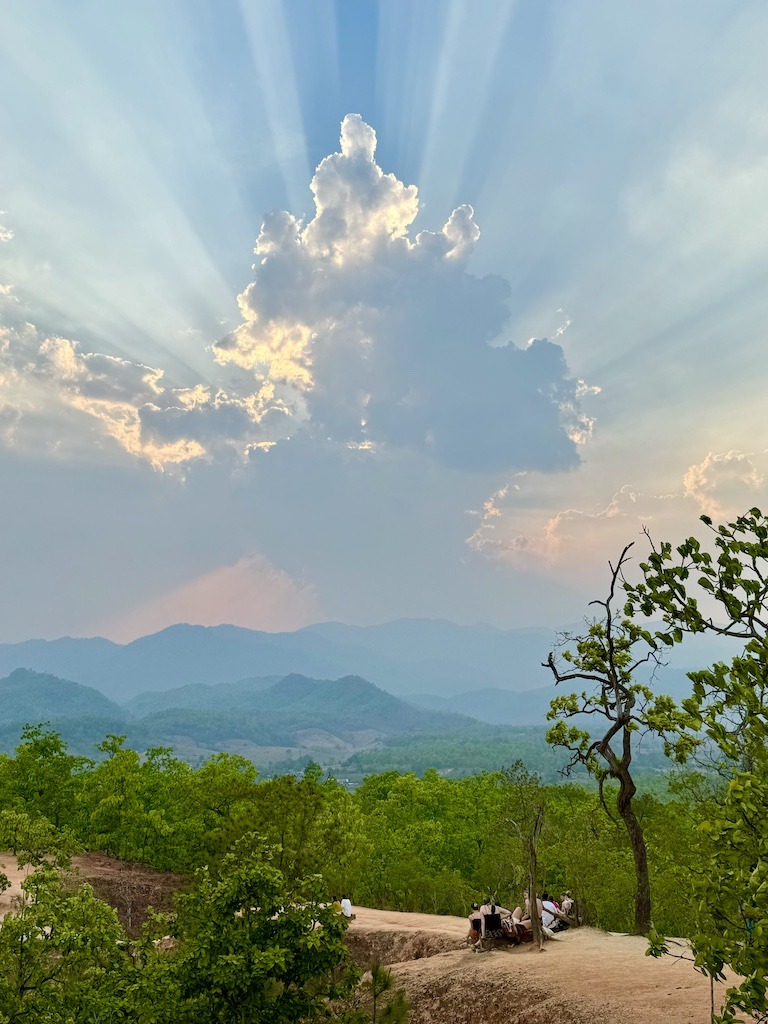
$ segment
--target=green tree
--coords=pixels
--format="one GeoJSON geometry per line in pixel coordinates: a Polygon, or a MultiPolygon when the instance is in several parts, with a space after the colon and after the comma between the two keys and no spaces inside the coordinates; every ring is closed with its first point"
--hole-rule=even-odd
{"type": "Polygon", "coordinates": [[[182,1020],[191,1024],[296,1024],[322,1018],[355,1024],[371,1021],[369,997],[373,996],[377,1023],[403,1024],[408,1010],[402,992],[394,991],[386,998],[388,972],[380,971],[372,991],[358,985],[359,973],[351,961],[343,938],[348,922],[326,899],[320,878],[312,878],[289,884],[272,863],[272,852],[258,836],[245,835],[215,869],[199,869],[196,888],[178,897],[175,915],[154,914],[140,941],[128,942],[113,909],[95,897],[92,890],[45,861],[23,882],[24,900],[0,922],[0,1020],[5,1024],[172,1024],[182,1020]],[[171,931],[174,942],[157,945],[152,938],[171,931]]]}
{"type": "MultiPolygon", "coordinates": [[[[399,910],[465,914],[465,907],[476,894],[471,883],[476,847],[471,820],[465,817],[466,803],[461,799],[462,789],[459,783],[441,778],[437,772],[429,770],[421,780],[411,773],[402,776],[392,772],[368,780],[355,795],[365,815],[365,834],[372,847],[366,870],[361,880],[362,899],[375,905],[399,910]]],[[[489,818],[487,828],[480,831],[490,833],[493,819],[489,818]]]]}
{"type": "Polygon", "coordinates": [[[126,996],[133,967],[115,911],[96,898],[88,885],[67,892],[57,870],[45,863],[21,884],[26,898],[17,911],[6,915],[0,924],[0,1019],[6,1024],[85,1024],[139,1020],[135,1014],[127,1012],[126,996]]]}
{"type": "Polygon", "coordinates": [[[88,759],[69,754],[65,743],[59,733],[47,728],[45,723],[27,724],[22,731],[21,740],[12,758],[3,755],[0,767],[0,795],[2,802],[32,815],[39,814],[45,817],[55,826],[61,825],[66,818],[71,826],[72,807],[76,800],[83,772],[91,763],[88,759]]]}
{"type": "Polygon", "coordinates": [[[355,800],[332,778],[321,781],[322,769],[311,761],[301,778],[285,775],[262,782],[256,787],[248,815],[248,826],[266,837],[277,849],[276,866],[289,877],[301,877],[311,874],[322,874],[336,893],[353,891],[363,870],[370,843],[363,835],[361,818],[355,800]]]}
{"type": "Polygon", "coordinates": [[[261,837],[251,834],[242,837],[214,870],[199,869],[195,889],[177,898],[176,916],[171,926],[179,944],[172,961],[171,980],[178,999],[163,1019],[170,1024],[182,1019],[192,1024],[285,1024],[327,1016],[329,1001],[348,997],[359,979],[343,941],[347,921],[330,906],[317,877],[289,884],[273,862],[272,852],[261,837]]]}
{"type": "Polygon", "coordinates": [[[190,849],[186,867],[197,867],[221,857],[240,836],[254,828],[254,817],[258,790],[257,772],[252,763],[242,756],[219,752],[209,758],[185,780],[184,791],[179,800],[180,809],[196,848],[190,849]]]}
{"type": "Polygon", "coordinates": [[[171,747],[150,748],[143,758],[138,752],[125,747],[125,736],[109,734],[96,748],[107,757],[83,775],[79,795],[82,814],[81,835],[87,845],[125,860],[141,861],[162,869],[187,870],[202,847],[200,815],[189,815],[185,800],[192,774],[189,766],[173,757],[171,747]]]}
{"type": "Polygon", "coordinates": [[[720,1020],[735,1021],[745,1012],[758,1021],[768,1019],[765,966],[768,961],[768,519],[755,507],[734,521],[715,526],[709,516],[700,517],[709,532],[710,548],[691,535],[675,548],[668,541],[654,546],[646,562],[641,564],[642,582],[627,586],[627,615],[663,616],[663,628],[655,632],[659,642],[678,642],[684,633],[709,633],[743,641],[743,650],[729,661],[718,662],[709,669],[690,673],[694,693],[684,704],[694,724],[719,751],[730,775],[722,800],[713,804],[701,827],[709,858],[698,886],[700,899],[694,904],[696,928],[693,942],[696,964],[713,978],[729,965],[744,981],[729,989],[720,1020]]]}
{"type": "Polygon", "coordinates": [[[542,921],[538,906],[539,880],[539,865],[538,860],[539,842],[544,823],[545,809],[544,797],[539,778],[527,770],[523,762],[519,761],[503,772],[504,782],[513,803],[511,811],[514,816],[506,818],[506,824],[513,829],[520,841],[524,854],[527,882],[526,892],[534,942],[542,951],[544,938],[542,921]]]}
{"type": "Polygon", "coordinates": [[[370,977],[364,984],[370,994],[371,1006],[370,1024],[405,1024],[408,1018],[408,1004],[403,989],[394,989],[394,978],[391,972],[381,965],[380,960],[376,959],[370,965],[370,977]],[[384,995],[389,995],[387,1001],[383,1000],[384,995]]]}
{"type": "Polygon", "coordinates": [[[135,751],[125,748],[125,735],[108,734],[104,741],[97,745],[97,749],[107,756],[84,779],[82,798],[88,821],[87,844],[93,848],[100,849],[116,857],[137,859],[135,838],[137,830],[141,829],[141,814],[140,755],[135,751]]]}
{"type": "Polygon", "coordinates": [[[634,737],[638,730],[653,731],[664,737],[674,735],[678,740],[677,753],[681,758],[695,740],[681,738],[686,720],[670,697],[657,694],[638,677],[643,668],[660,664],[656,640],[644,629],[630,619],[616,614],[617,592],[631,545],[627,545],[612,570],[609,594],[605,600],[590,602],[602,609],[600,618],[592,621],[585,635],[565,637],[566,650],[550,653],[546,662],[557,683],[582,682],[591,685],[589,690],[557,697],[552,701],[548,719],[560,719],[547,733],[547,742],[568,750],[570,757],[565,769],[567,774],[580,764],[598,780],[600,795],[606,809],[604,785],[608,778],[617,782],[616,809],[624,825],[632,851],[636,878],[634,932],[645,935],[651,927],[651,892],[646,840],[633,803],[637,790],[632,768],[634,737]],[[596,736],[580,725],[567,724],[568,720],[589,716],[596,736]]]}
{"type": "Polygon", "coordinates": [[[15,810],[2,810],[0,814],[0,848],[11,851],[20,866],[31,865],[38,866],[49,860],[60,867],[69,865],[71,856],[81,849],[72,832],[67,828],[58,829],[42,816],[32,817],[24,812],[15,810]]]}

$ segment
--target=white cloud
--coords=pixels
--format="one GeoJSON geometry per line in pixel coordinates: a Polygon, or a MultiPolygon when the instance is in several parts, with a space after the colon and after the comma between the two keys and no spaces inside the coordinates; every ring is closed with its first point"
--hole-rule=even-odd
{"type": "Polygon", "coordinates": [[[468,547],[484,557],[520,568],[546,573],[556,571],[576,580],[617,556],[626,544],[640,540],[646,527],[655,539],[677,541],[697,531],[697,517],[704,512],[717,521],[730,520],[753,506],[768,508],[768,452],[746,453],[733,450],[723,453],[709,452],[702,461],[691,465],[681,474],[680,485],[668,493],[654,493],[651,488],[624,484],[607,500],[580,507],[560,508],[552,507],[558,496],[547,495],[545,480],[539,475],[518,475],[507,487],[497,490],[474,515],[478,517],[477,526],[467,539],[468,547]]]}
{"type": "Polygon", "coordinates": [[[765,484],[768,459],[766,453],[746,453],[733,450],[720,454],[709,452],[701,463],[690,465],[684,477],[684,493],[696,502],[702,512],[717,520],[733,517],[756,505],[764,504],[768,495],[765,484]]]}
{"type": "Polygon", "coordinates": [[[221,446],[235,446],[245,456],[250,446],[264,440],[266,425],[285,418],[284,408],[270,383],[264,383],[259,390],[239,395],[198,385],[192,388],[166,387],[163,370],[110,355],[82,351],[78,343],[62,337],[41,337],[33,325],[25,324],[18,328],[0,328],[0,396],[7,407],[15,407],[18,419],[33,421],[52,417],[57,407],[87,414],[127,453],[148,461],[158,469],[189,462],[221,450],[221,446]],[[22,405],[21,392],[28,396],[22,405]]]}
{"type": "Polygon", "coordinates": [[[481,518],[479,526],[467,540],[468,545],[479,554],[519,569],[543,573],[555,572],[562,577],[581,583],[597,569],[602,570],[609,560],[616,560],[623,547],[642,538],[643,526],[649,526],[657,535],[675,534],[681,495],[659,495],[645,492],[631,485],[623,485],[607,502],[586,508],[570,508],[553,511],[535,505],[526,507],[513,493],[503,505],[494,508],[492,519],[486,512],[481,518]]]}
{"type": "MultiPolygon", "coordinates": [[[[0,284],[0,301],[18,301],[17,297],[13,294],[13,284],[0,284]]],[[[13,237],[13,231],[7,228],[0,222],[0,243],[10,241],[13,237]]],[[[0,211],[0,216],[4,215],[4,211],[0,211]]]]}
{"type": "Polygon", "coordinates": [[[213,347],[216,358],[290,386],[298,397],[295,406],[307,412],[306,431],[347,445],[382,444],[416,450],[440,462],[466,469],[539,468],[552,471],[578,463],[576,443],[586,441],[591,423],[579,410],[578,382],[570,378],[560,346],[538,339],[521,349],[510,343],[493,346],[508,319],[506,282],[494,277],[476,278],[468,272],[467,262],[480,235],[471,206],[456,208],[440,231],[408,235],[419,209],[418,190],[383,172],[375,162],[376,134],[358,115],[348,115],[342,124],[341,150],[320,162],[312,182],[316,210],[307,225],[285,211],[268,217],[256,243],[255,279],[238,298],[244,322],[213,347]]]}
{"type": "Polygon", "coordinates": [[[0,400],[0,437],[7,446],[11,446],[13,444],[17,427],[20,419],[20,413],[18,409],[0,400]]]}
{"type": "Polygon", "coordinates": [[[295,579],[260,556],[254,555],[241,559],[233,565],[222,566],[150,600],[105,626],[103,634],[121,642],[127,642],[137,637],[158,631],[177,622],[209,626],[228,624],[254,629],[273,631],[298,629],[320,618],[315,591],[311,585],[295,579]]]}
{"type": "MultiPolygon", "coordinates": [[[[76,424],[78,415],[97,425],[103,435],[114,440],[126,453],[149,462],[158,470],[234,450],[244,458],[257,446],[274,443],[270,438],[286,436],[283,425],[288,410],[268,380],[254,386],[253,377],[246,378],[244,388],[231,390],[201,384],[177,388],[167,379],[164,370],[113,355],[85,351],[77,341],[43,333],[23,319],[23,308],[7,310],[0,326],[0,438],[7,444],[16,443],[25,436],[30,447],[62,457],[82,449],[84,430],[76,424]]],[[[0,286],[0,297],[19,301],[11,284],[0,286]]],[[[0,226],[0,241],[10,241],[14,233],[0,226]]]]}
{"type": "MultiPolygon", "coordinates": [[[[555,337],[562,337],[573,324],[573,319],[566,315],[564,320],[560,323],[555,332],[555,337]]],[[[563,309],[559,309],[558,312],[563,313],[563,309]]]]}

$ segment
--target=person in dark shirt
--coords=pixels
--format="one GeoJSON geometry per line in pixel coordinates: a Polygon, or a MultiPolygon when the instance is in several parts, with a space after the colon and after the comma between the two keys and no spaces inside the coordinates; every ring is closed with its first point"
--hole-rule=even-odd
{"type": "Polygon", "coordinates": [[[469,925],[469,932],[467,937],[467,941],[472,944],[478,942],[481,936],[481,932],[482,924],[479,905],[474,901],[471,905],[471,912],[468,917],[469,925]]]}

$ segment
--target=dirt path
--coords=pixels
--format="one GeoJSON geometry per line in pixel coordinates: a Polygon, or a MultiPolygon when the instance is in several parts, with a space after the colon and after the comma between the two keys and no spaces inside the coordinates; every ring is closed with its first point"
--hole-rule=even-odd
{"type": "MultiPolygon", "coordinates": [[[[111,904],[117,910],[121,923],[131,937],[138,937],[149,904],[159,910],[169,910],[173,893],[188,881],[184,876],[159,871],[140,865],[125,863],[103,854],[86,853],[72,858],[73,875],[92,886],[97,896],[111,904]]],[[[12,909],[22,895],[21,882],[34,868],[19,868],[15,856],[8,852],[0,852],[0,870],[6,874],[12,886],[0,895],[0,919],[12,909]]]]}
{"type": "Polygon", "coordinates": [[[11,887],[4,892],[0,894],[0,918],[12,909],[14,902],[23,893],[20,887],[21,883],[33,869],[31,867],[19,868],[14,855],[8,852],[0,852],[0,871],[6,875],[11,883],[11,887]]]}
{"type": "MultiPolygon", "coordinates": [[[[543,954],[529,946],[508,947],[477,955],[464,945],[467,928],[465,919],[417,914],[403,914],[355,908],[356,918],[350,926],[350,942],[359,960],[376,953],[388,965],[411,998],[411,1023],[488,1024],[535,1024],[555,1021],[566,1024],[708,1024],[710,1017],[710,981],[694,971],[690,964],[667,957],[659,960],[645,956],[646,942],[642,938],[606,933],[589,928],[572,929],[547,942],[543,954]]],[[[719,1008],[725,986],[717,984],[714,998],[719,1008]]]]}

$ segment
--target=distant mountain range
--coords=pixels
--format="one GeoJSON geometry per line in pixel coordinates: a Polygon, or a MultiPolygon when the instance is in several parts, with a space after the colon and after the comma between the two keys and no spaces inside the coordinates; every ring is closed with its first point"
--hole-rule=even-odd
{"type": "MultiPolygon", "coordinates": [[[[359,627],[335,623],[317,624],[294,632],[266,633],[227,625],[207,627],[180,624],[123,645],[102,638],[34,640],[16,644],[0,644],[0,676],[22,667],[89,686],[121,704],[142,693],[187,689],[183,699],[195,699],[191,688],[226,683],[252,689],[256,678],[278,680],[294,673],[315,679],[364,678],[384,690],[429,707],[499,722],[541,721],[554,691],[550,673],[540,665],[557,641],[557,632],[545,628],[502,630],[486,625],[460,626],[446,621],[404,619],[377,626],[359,627]]],[[[670,666],[659,673],[659,687],[670,692],[687,692],[684,670],[703,666],[731,655],[733,646],[718,639],[697,638],[670,652],[670,666]]],[[[217,691],[216,701],[232,698],[234,691],[217,691]]]]}
{"type": "MultiPolygon", "coordinates": [[[[558,693],[581,692],[585,685],[563,686],[558,690],[550,679],[549,684],[535,689],[517,692],[495,688],[490,688],[462,693],[447,697],[426,693],[410,695],[410,702],[424,708],[471,716],[482,721],[498,725],[528,726],[529,725],[544,725],[551,701],[558,693]]],[[[659,675],[658,682],[654,688],[671,696],[679,701],[690,695],[691,685],[685,671],[667,666],[659,675]]]]}
{"type": "Polygon", "coordinates": [[[361,731],[376,731],[381,737],[402,736],[420,732],[445,730],[456,731],[478,723],[461,714],[445,710],[420,708],[392,695],[360,677],[348,676],[335,680],[319,680],[292,674],[276,681],[271,678],[248,680],[235,684],[188,687],[160,693],[145,693],[127,702],[123,709],[130,715],[157,720],[164,715],[174,714],[180,710],[232,717],[242,722],[252,715],[258,718],[260,731],[269,732],[274,742],[283,742],[288,734],[310,729],[330,731],[346,741],[361,731]]]}
{"type": "Polygon", "coordinates": [[[177,625],[122,646],[102,638],[42,640],[0,645],[0,675],[21,667],[51,674],[94,687],[119,702],[143,692],[200,684],[208,685],[250,678],[298,673],[314,678],[336,678],[357,674],[394,694],[431,692],[446,696],[471,690],[492,688],[526,690],[549,681],[541,665],[556,636],[548,629],[499,630],[489,626],[466,627],[435,620],[401,620],[380,626],[356,627],[334,623],[320,624],[290,633],[267,633],[230,626],[209,627],[177,625]]]}

